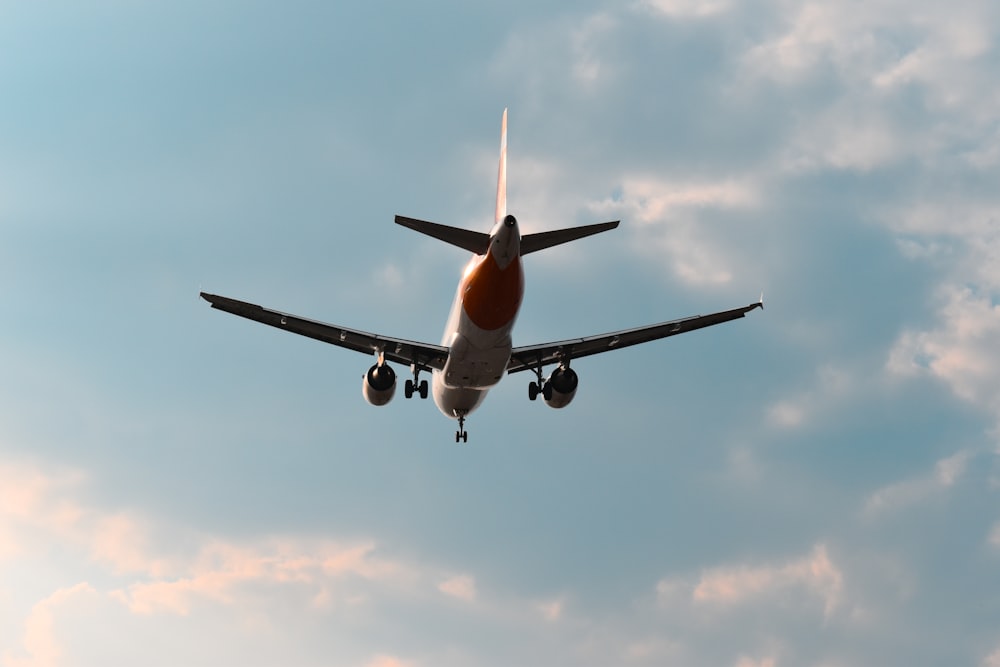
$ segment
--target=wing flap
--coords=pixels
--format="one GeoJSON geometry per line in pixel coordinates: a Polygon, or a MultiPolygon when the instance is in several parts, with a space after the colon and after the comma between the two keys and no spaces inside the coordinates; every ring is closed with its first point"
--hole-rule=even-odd
{"type": "Polygon", "coordinates": [[[394,338],[303,318],[234,299],[202,292],[201,295],[213,308],[284,330],[344,348],[367,354],[383,353],[386,359],[400,364],[415,365],[422,370],[440,370],[444,365],[449,351],[446,347],[394,338]]]}
{"type": "Polygon", "coordinates": [[[701,316],[690,317],[642,327],[593,336],[537,345],[514,348],[507,369],[508,374],[536,368],[570,359],[576,359],[688,332],[741,318],[754,309],[763,308],[763,303],[759,302],[744,307],[701,316]]]}

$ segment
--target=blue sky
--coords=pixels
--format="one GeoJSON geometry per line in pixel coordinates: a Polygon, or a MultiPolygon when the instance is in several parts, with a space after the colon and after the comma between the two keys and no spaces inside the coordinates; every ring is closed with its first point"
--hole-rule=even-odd
{"type": "Polygon", "coordinates": [[[447,665],[730,665],[734,667],[1000,664],[1000,109],[1000,9],[984,1],[637,0],[623,3],[376,3],[348,8],[320,2],[0,3],[0,592],[0,665],[268,665],[376,667],[447,665]],[[465,254],[391,224],[396,213],[484,230],[492,223],[499,122],[510,107],[509,206],[527,232],[621,218],[618,231],[531,256],[516,345],[562,339],[743,305],[766,293],[767,310],[717,328],[578,362],[581,386],[573,405],[559,412],[526,400],[527,377],[506,378],[469,422],[470,444],[456,447],[449,423],[428,400],[369,407],[359,394],[366,358],[213,311],[196,296],[200,288],[351,327],[433,342],[438,341],[465,254]]]}

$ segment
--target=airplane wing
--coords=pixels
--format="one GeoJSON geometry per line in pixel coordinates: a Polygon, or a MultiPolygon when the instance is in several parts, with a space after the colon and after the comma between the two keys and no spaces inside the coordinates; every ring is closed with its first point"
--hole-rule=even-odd
{"type": "Polygon", "coordinates": [[[402,364],[413,365],[424,371],[443,369],[449,350],[442,346],[416,342],[369,333],[345,327],[310,320],[229,298],[202,292],[200,296],[210,303],[212,307],[229,313],[324,342],[367,354],[375,354],[381,351],[387,360],[402,364]]]}
{"type": "Polygon", "coordinates": [[[513,349],[507,368],[508,373],[537,369],[542,366],[605,352],[688,332],[741,318],[754,309],[763,308],[763,302],[761,301],[747,306],[727,311],[675,320],[647,326],[588,337],[530,346],[518,347],[513,349]]]}

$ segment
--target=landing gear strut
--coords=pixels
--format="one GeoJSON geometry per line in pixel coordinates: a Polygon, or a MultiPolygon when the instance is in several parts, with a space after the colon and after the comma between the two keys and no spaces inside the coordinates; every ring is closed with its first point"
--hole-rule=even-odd
{"type": "Polygon", "coordinates": [[[456,433],[455,439],[456,443],[460,442],[467,443],[468,441],[468,432],[464,429],[465,417],[465,412],[458,414],[459,429],[456,433]]]}
{"type": "Polygon", "coordinates": [[[418,393],[421,399],[426,399],[428,395],[428,383],[426,380],[418,381],[420,369],[414,365],[412,368],[414,376],[412,380],[406,380],[404,387],[404,397],[410,400],[415,392],[418,393]]]}
{"type": "Polygon", "coordinates": [[[528,390],[529,401],[535,401],[540,393],[547,401],[552,395],[552,389],[543,377],[543,369],[540,363],[534,370],[537,377],[537,382],[533,381],[529,383],[528,390]]]}

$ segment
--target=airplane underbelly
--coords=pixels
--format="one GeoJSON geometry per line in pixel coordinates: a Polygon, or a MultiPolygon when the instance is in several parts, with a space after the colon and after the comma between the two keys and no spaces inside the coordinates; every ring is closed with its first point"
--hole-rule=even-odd
{"type": "Polygon", "coordinates": [[[479,406],[483,401],[488,393],[487,389],[454,388],[446,385],[443,380],[441,372],[435,371],[432,380],[432,392],[435,403],[442,413],[451,418],[456,418],[460,416],[466,416],[479,406]]]}
{"type": "Polygon", "coordinates": [[[497,341],[490,341],[494,345],[487,347],[477,345],[463,332],[459,332],[453,338],[449,347],[449,357],[440,375],[440,379],[446,386],[454,388],[485,389],[493,386],[499,382],[503,375],[510,358],[511,348],[508,338],[504,337],[497,341]]]}

